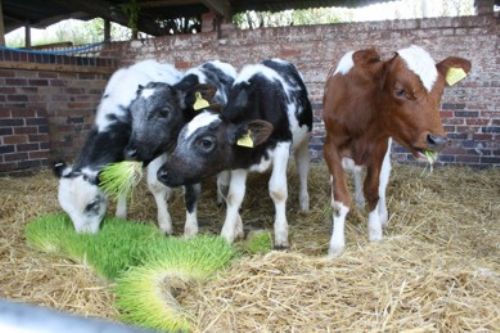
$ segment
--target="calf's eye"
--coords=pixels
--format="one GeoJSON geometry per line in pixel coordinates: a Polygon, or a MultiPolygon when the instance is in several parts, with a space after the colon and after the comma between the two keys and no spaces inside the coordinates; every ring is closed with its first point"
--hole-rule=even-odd
{"type": "Polygon", "coordinates": [[[405,90],[403,89],[397,89],[395,93],[396,93],[396,96],[400,97],[404,97],[405,95],[405,90]]]}
{"type": "Polygon", "coordinates": [[[165,108],[164,109],[160,109],[158,112],[158,114],[160,117],[164,117],[166,118],[168,116],[169,112],[169,110],[165,108]]]}
{"type": "Polygon", "coordinates": [[[200,139],[199,139],[197,143],[198,147],[202,150],[206,152],[208,152],[214,149],[215,147],[215,140],[211,137],[204,137],[200,139]]]}

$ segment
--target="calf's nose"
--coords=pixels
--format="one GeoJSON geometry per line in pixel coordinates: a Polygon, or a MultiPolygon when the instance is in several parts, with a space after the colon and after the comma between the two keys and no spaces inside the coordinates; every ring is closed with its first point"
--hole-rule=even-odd
{"type": "Polygon", "coordinates": [[[427,143],[429,147],[430,148],[438,150],[439,149],[443,148],[443,147],[447,142],[448,141],[446,137],[437,135],[429,134],[427,136],[427,143]]]}

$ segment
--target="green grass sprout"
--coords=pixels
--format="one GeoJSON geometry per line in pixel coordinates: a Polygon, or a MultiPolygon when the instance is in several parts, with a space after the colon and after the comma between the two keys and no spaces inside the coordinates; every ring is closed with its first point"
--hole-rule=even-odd
{"type": "Polygon", "coordinates": [[[175,298],[175,292],[180,288],[184,288],[191,283],[207,279],[215,272],[228,264],[235,254],[234,250],[222,237],[202,235],[190,239],[166,238],[156,227],[114,218],[105,218],[98,234],[76,234],[70,220],[65,214],[53,214],[40,217],[27,225],[25,232],[26,239],[29,246],[42,251],[67,258],[87,265],[92,268],[100,275],[116,282],[114,289],[117,295],[115,305],[118,309],[124,321],[150,328],[171,331],[189,331],[191,318],[180,306],[175,298]]]}
{"type": "Polygon", "coordinates": [[[428,163],[430,172],[432,173],[433,171],[433,166],[436,161],[437,161],[438,157],[438,153],[434,151],[429,150],[425,150],[424,153],[428,163]]]}
{"type": "Polygon", "coordinates": [[[130,197],[134,188],[140,181],[143,175],[142,168],[142,162],[130,161],[124,161],[120,162],[114,163],[108,165],[103,168],[99,175],[100,185],[104,192],[116,199],[122,196],[130,197]]]}
{"type": "Polygon", "coordinates": [[[248,235],[244,245],[244,249],[251,254],[263,254],[268,252],[272,250],[273,244],[272,236],[270,232],[266,230],[254,230],[256,231],[251,231],[248,235]]]}

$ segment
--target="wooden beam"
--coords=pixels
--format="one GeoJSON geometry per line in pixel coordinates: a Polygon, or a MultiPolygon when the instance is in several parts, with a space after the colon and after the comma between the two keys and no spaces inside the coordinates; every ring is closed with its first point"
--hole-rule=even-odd
{"type": "Polygon", "coordinates": [[[31,48],[31,27],[29,22],[28,21],[25,25],[25,48],[31,48]]]}
{"type": "Polygon", "coordinates": [[[5,30],[3,16],[3,9],[2,0],[0,0],[0,45],[5,45],[5,30]]]}
{"type": "Polygon", "coordinates": [[[108,19],[104,19],[104,42],[110,42],[111,40],[111,21],[108,19]]]}
{"type": "Polygon", "coordinates": [[[140,7],[145,8],[165,7],[186,5],[199,4],[201,0],[159,0],[155,1],[147,1],[141,2],[139,3],[140,7]]]}
{"type": "MultiPolygon", "coordinates": [[[[76,11],[82,11],[92,16],[101,17],[126,26],[128,25],[128,19],[119,6],[112,5],[110,2],[103,0],[51,0],[61,5],[76,11]]],[[[139,17],[138,26],[139,30],[153,35],[159,35],[165,32],[156,24],[152,21],[139,17]]]]}
{"type": "Polygon", "coordinates": [[[213,10],[220,15],[226,20],[230,20],[231,12],[231,6],[228,0],[201,0],[202,3],[208,8],[213,10]]]}

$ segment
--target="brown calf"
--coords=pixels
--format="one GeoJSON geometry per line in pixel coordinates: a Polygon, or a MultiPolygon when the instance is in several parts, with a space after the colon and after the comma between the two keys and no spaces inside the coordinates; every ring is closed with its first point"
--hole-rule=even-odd
{"type": "Polygon", "coordinates": [[[390,149],[392,138],[412,152],[415,157],[422,158],[426,151],[438,151],[446,142],[445,133],[442,126],[439,113],[440,101],[446,81],[450,84],[464,77],[471,67],[470,62],[462,58],[450,57],[436,64],[426,51],[416,45],[398,51],[390,60],[382,61],[377,51],[370,49],[347,53],[340,61],[335,71],[329,74],[324,91],[324,110],[323,115],[326,128],[326,141],[324,147],[324,155],[331,175],[333,218],[334,227],[329,250],[329,256],[338,256],[344,248],[344,224],[351,202],[346,183],[345,168],[354,171],[357,204],[363,205],[365,197],[370,211],[368,222],[369,236],[371,241],[382,240],[382,226],[387,224],[387,211],[385,203],[385,192],[390,172],[390,149]],[[361,193],[361,168],[366,166],[366,176],[361,193]]]}

